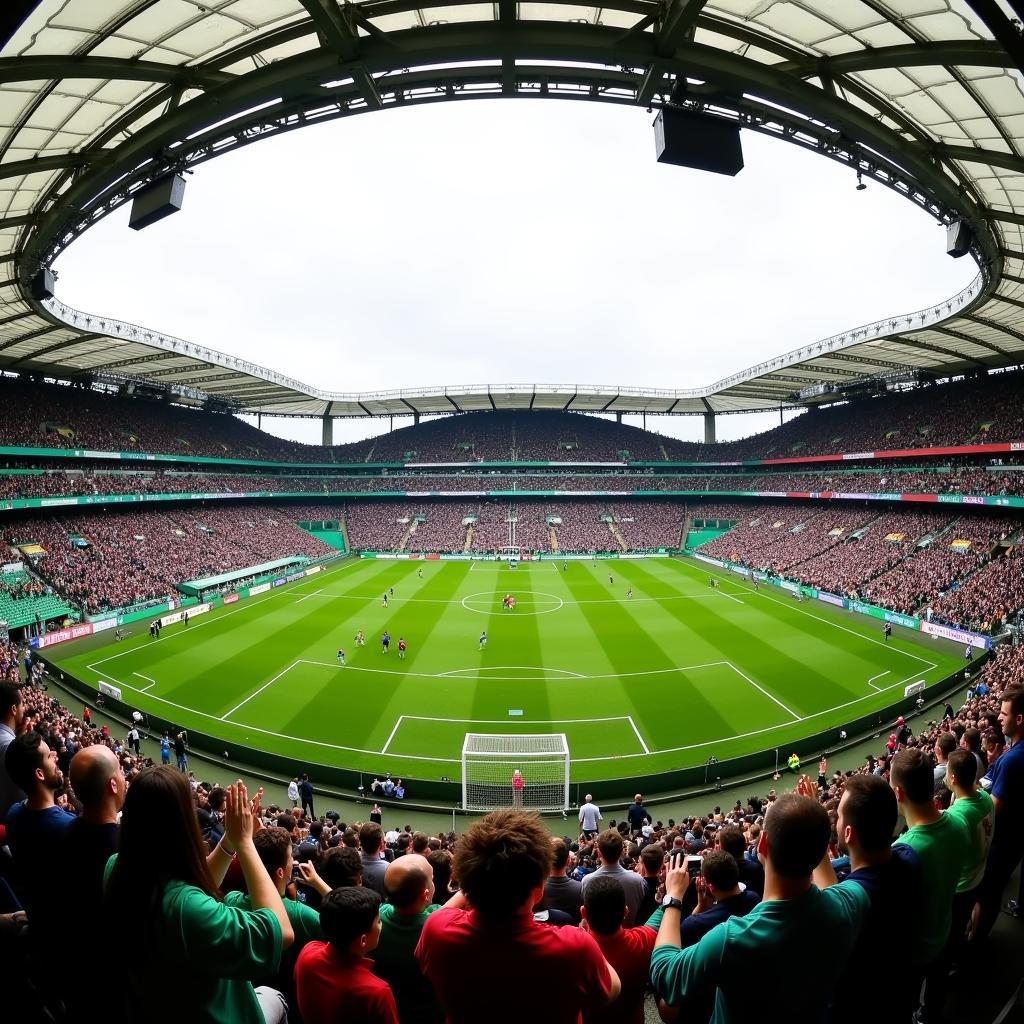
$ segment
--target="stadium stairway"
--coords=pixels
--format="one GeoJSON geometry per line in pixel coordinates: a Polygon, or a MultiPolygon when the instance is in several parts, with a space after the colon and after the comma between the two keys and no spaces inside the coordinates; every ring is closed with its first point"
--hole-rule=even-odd
{"type": "Polygon", "coordinates": [[[404,533],[399,544],[398,549],[400,551],[406,550],[409,543],[413,535],[415,534],[418,524],[417,520],[413,518],[404,533]]]}
{"type": "Polygon", "coordinates": [[[619,546],[620,550],[624,551],[628,550],[628,545],[617,524],[613,522],[609,522],[609,529],[616,542],[619,546]]]}
{"type": "Polygon", "coordinates": [[[556,554],[560,551],[557,534],[557,529],[553,526],[549,526],[549,543],[551,552],[556,554]]]}
{"type": "Polygon", "coordinates": [[[462,549],[464,553],[471,551],[474,532],[474,527],[472,523],[467,525],[465,541],[462,549]]]}
{"type": "Polygon", "coordinates": [[[348,528],[346,513],[344,509],[339,509],[339,530],[345,544],[345,551],[352,551],[348,528]]]}

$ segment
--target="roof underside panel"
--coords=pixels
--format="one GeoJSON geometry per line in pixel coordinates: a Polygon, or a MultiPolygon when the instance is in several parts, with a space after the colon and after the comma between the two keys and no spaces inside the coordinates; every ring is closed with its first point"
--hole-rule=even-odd
{"type": "Polygon", "coordinates": [[[441,3],[411,7],[389,0],[340,5],[322,0],[41,0],[0,51],[0,261],[0,368],[67,377],[96,372],[111,381],[146,380],[219,397],[241,409],[294,415],[383,416],[526,408],[635,413],[737,412],[791,405],[800,389],[916,370],[932,375],[1011,365],[1024,359],[1024,51],[1005,4],[972,6],[965,0],[808,0],[804,2],[620,0],[609,8],[567,3],[441,3]],[[95,220],[169,167],[153,157],[162,152],[187,166],[297,122],[452,96],[546,95],[662,106],[678,74],[701,82],[717,116],[753,118],[757,129],[821,148],[908,197],[940,219],[965,218],[972,226],[980,275],[965,291],[929,309],[884,319],[782,354],[709,385],[674,390],[584,386],[484,385],[359,395],[334,394],[198,344],[27,297],[30,275],[95,220]]]}

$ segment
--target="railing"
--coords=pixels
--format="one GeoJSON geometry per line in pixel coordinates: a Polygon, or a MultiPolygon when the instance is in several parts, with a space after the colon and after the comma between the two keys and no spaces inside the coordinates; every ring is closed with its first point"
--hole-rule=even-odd
{"type": "MultiPolygon", "coordinates": [[[[812,358],[895,333],[927,328],[957,314],[970,305],[982,292],[986,278],[980,272],[970,284],[950,298],[915,312],[885,317],[829,337],[762,362],[703,388],[685,389],[668,389],[580,384],[539,385],[531,384],[437,386],[346,394],[323,391],[259,365],[182,339],[112,318],[81,312],[55,299],[42,303],[50,314],[70,326],[92,333],[100,333],[201,360],[243,373],[297,393],[297,397],[305,397],[325,402],[341,402],[360,405],[409,399],[502,395],[527,395],[625,397],[676,400],[709,398],[733,386],[812,358]]],[[[205,394],[197,389],[182,388],[202,398],[205,394]]],[[[398,412],[406,416],[408,407],[398,412]]]]}

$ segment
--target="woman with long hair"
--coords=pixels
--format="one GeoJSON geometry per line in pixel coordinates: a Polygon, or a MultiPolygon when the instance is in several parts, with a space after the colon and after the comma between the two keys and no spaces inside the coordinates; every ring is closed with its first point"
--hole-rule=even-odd
{"type": "Polygon", "coordinates": [[[286,1019],[283,998],[272,989],[254,989],[250,980],[275,973],[283,950],[293,942],[294,934],[278,891],[259,859],[253,841],[254,814],[243,782],[227,788],[225,833],[210,854],[201,835],[191,789],[185,776],[166,765],[145,768],[132,782],[125,798],[117,854],[108,862],[105,907],[111,926],[128,939],[122,953],[126,963],[128,1021],[231,1022],[235,1024],[273,1024],[286,1019]],[[244,875],[253,911],[226,907],[218,889],[235,855],[244,875]]]}

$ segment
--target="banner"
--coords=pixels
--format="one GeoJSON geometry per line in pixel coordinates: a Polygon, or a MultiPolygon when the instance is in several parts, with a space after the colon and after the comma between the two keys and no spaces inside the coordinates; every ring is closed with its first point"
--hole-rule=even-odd
{"type": "Polygon", "coordinates": [[[845,601],[842,597],[821,591],[818,591],[817,599],[824,602],[841,608],[845,606],[845,601]]]}
{"type": "Polygon", "coordinates": [[[82,637],[90,635],[95,631],[92,623],[82,623],[69,628],[31,638],[29,642],[33,649],[43,648],[82,637]]]}
{"type": "Polygon", "coordinates": [[[920,625],[920,630],[925,633],[981,649],[992,649],[992,638],[932,622],[922,621],[920,625]]]}
{"type": "Polygon", "coordinates": [[[228,594],[223,597],[222,604],[225,605],[235,603],[240,600],[240,596],[237,592],[228,594]]]}
{"type": "Polygon", "coordinates": [[[304,573],[305,576],[310,576],[320,572],[323,566],[318,565],[307,568],[304,573]]]}
{"type": "Polygon", "coordinates": [[[264,593],[270,590],[271,588],[269,583],[264,583],[259,585],[251,587],[249,590],[249,596],[255,596],[264,593]]]}

